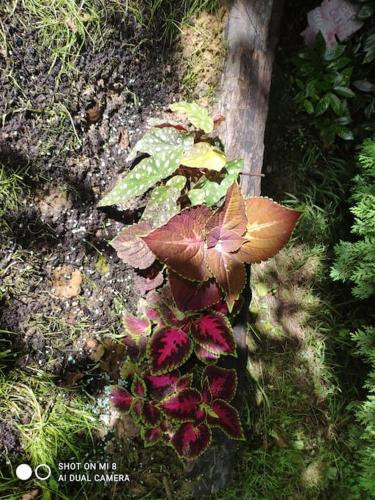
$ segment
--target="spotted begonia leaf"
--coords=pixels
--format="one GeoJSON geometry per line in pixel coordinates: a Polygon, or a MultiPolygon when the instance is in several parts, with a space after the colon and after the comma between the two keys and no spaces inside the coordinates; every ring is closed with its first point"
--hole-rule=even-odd
{"type": "Polygon", "coordinates": [[[210,426],[217,426],[221,428],[230,438],[239,440],[244,439],[244,436],[239,415],[236,409],[231,406],[228,402],[220,399],[216,399],[216,400],[212,402],[210,407],[212,411],[207,417],[207,421],[210,426]],[[213,416],[213,411],[215,415],[216,413],[216,417],[213,416]]]}
{"type": "Polygon", "coordinates": [[[226,355],[235,353],[235,344],[231,327],[227,319],[221,314],[213,312],[208,312],[199,316],[192,322],[191,329],[191,333],[196,342],[205,349],[214,354],[226,355]]]}
{"type": "Polygon", "coordinates": [[[220,356],[221,355],[212,353],[206,349],[199,345],[195,345],[195,353],[199,360],[206,364],[214,364],[219,360],[220,356]]]}
{"type": "Polygon", "coordinates": [[[226,369],[215,366],[210,366],[205,369],[203,376],[203,380],[207,379],[210,389],[211,394],[213,399],[222,399],[227,401],[231,401],[236,393],[237,383],[237,372],[233,369],[226,369]]]}
{"type": "Polygon", "coordinates": [[[201,106],[196,103],[189,103],[184,101],[180,101],[182,102],[172,104],[170,108],[173,112],[178,113],[186,114],[188,119],[194,127],[202,130],[206,133],[211,133],[214,126],[214,122],[212,118],[209,114],[206,108],[201,106]]]}
{"type": "Polygon", "coordinates": [[[147,222],[140,222],[130,226],[126,226],[120,233],[120,234],[111,241],[111,244],[116,251],[120,259],[130,266],[141,269],[145,269],[152,265],[155,260],[155,256],[150,249],[141,238],[142,235],[146,235],[152,230],[151,225],[147,222]]]}
{"type": "Polygon", "coordinates": [[[205,262],[205,252],[204,229],[208,218],[211,214],[211,210],[206,207],[200,206],[186,210],[175,216],[165,225],[155,230],[145,237],[144,240],[152,252],[163,262],[179,274],[189,279],[201,281],[205,281],[211,276],[205,262]]]}
{"type": "Polygon", "coordinates": [[[142,430],[142,435],[144,442],[145,447],[149,447],[154,445],[158,442],[159,442],[162,436],[162,431],[160,427],[153,427],[155,428],[143,429],[142,430]]]}
{"type": "Polygon", "coordinates": [[[201,400],[201,395],[197,390],[193,389],[186,389],[173,396],[166,399],[160,404],[161,408],[166,415],[171,418],[176,420],[185,421],[189,420],[194,419],[195,413],[201,400]]]}
{"type": "Polygon", "coordinates": [[[205,309],[211,307],[216,304],[221,300],[221,294],[219,289],[215,282],[211,281],[200,283],[190,281],[183,278],[175,273],[171,272],[169,274],[169,281],[172,294],[178,308],[182,311],[192,311],[205,309]]]}
{"type": "Polygon", "coordinates": [[[172,126],[173,127],[162,127],[158,127],[152,128],[146,132],[144,136],[138,141],[126,160],[131,161],[135,159],[137,152],[146,153],[153,156],[163,153],[167,153],[167,155],[177,149],[187,150],[194,144],[194,133],[181,131],[172,126]]]}
{"type": "Polygon", "coordinates": [[[111,191],[102,198],[98,205],[100,207],[111,205],[118,205],[126,203],[130,199],[140,196],[157,183],[162,180],[172,175],[179,166],[183,151],[183,147],[175,147],[169,151],[165,151],[158,153],[151,157],[145,158],[130,171],[126,176],[121,179],[111,191]]]}
{"type": "Polygon", "coordinates": [[[131,408],[134,398],[127,390],[121,387],[114,387],[111,393],[110,400],[113,405],[119,411],[124,413],[128,413],[131,408]]]}
{"type": "Polygon", "coordinates": [[[204,204],[211,207],[215,205],[223,198],[230,187],[237,179],[240,173],[243,169],[243,160],[235,160],[228,162],[225,166],[226,174],[220,183],[209,180],[205,177],[201,179],[194,188],[189,191],[188,195],[192,205],[193,206],[200,204],[204,204]]]}
{"type": "Polygon", "coordinates": [[[288,241],[301,214],[300,212],[290,209],[284,207],[267,198],[258,197],[254,197],[246,200],[247,224],[247,228],[244,237],[246,241],[238,253],[238,256],[243,262],[252,263],[263,261],[273,257],[288,241]]]}
{"type": "Polygon", "coordinates": [[[171,188],[175,188],[179,190],[179,191],[183,190],[186,185],[187,180],[185,176],[181,175],[175,175],[166,182],[166,186],[171,188]]]}
{"type": "Polygon", "coordinates": [[[184,331],[177,327],[171,327],[167,328],[164,328],[158,331],[152,336],[151,341],[148,347],[148,355],[151,361],[152,372],[157,375],[166,373],[175,369],[184,364],[191,354],[193,346],[188,336],[184,331]]]}
{"type": "Polygon", "coordinates": [[[224,153],[205,142],[200,142],[195,144],[188,150],[184,153],[181,159],[181,164],[187,167],[194,168],[212,170],[218,172],[222,170],[226,163],[226,158],[224,153]]]}
{"type": "Polygon", "coordinates": [[[206,424],[202,423],[196,426],[190,422],[182,424],[176,431],[172,438],[171,443],[180,457],[191,460],[198,457],[209,447],[212,437],[210,429],[206,424]]]}
{"type": "Polygon", "coordinates": [[[180,196],[180,190],[174,187],[164,186],[157,186],[153,191],[145,209],[141,219],[149,223],[154,228],[160,227],[168,221],[168,220],[179,212],[179,206],[177,205],[177,201],[180,196]]]}

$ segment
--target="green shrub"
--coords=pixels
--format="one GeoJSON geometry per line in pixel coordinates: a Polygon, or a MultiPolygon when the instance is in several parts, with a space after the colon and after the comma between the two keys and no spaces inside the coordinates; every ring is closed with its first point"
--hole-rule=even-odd
{"type": "Polygon", "coordinates": [[[351,211],[354,216],[354,223],[352,227],[352,233],[357,237],[357,241],[350,242],[342,241],[335,247],[336,259],[331,271],[331,277],[335,280],[353,283],[353,295],[364,300],[375,293],[375,139],[370,139],[364,142],[359,158],[361,172],[354,180],[355,185],[353,197],[354,205],[351,211]]]}

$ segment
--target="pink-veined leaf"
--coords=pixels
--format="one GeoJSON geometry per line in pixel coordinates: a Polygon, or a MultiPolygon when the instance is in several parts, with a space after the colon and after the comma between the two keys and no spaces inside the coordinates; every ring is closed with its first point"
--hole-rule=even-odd
{"type": "Polygon", "coordinates": [[[198,206],[184,211],[170,219],[168,223],[152,232],[143,238],[143,240],[157,257],[160,260],[179,274],[188,279],[200,281],[205,281],[211,276],[205,262],[205,250],[204,231],[207,221],[211,214],[211,210],[204,206],[198,206]]]}
{"type": "Polygon", "coordinates": [[[214,354],[222,355],[233,354],[235,353],[235,344],[231,327],[228,321],[224,316],[214,312],[208,312],[201,315],[192,322],[191,333],[197,343],[207,350],[214,354]]]}
{"type": "Polygon", "coordinates": [[[142,417],[143,421],[148,425],[155,426],[160,422],[161,415],[160,410],[156,407],[154,403],[150,402],[145,402],[143,406],[142,417]]]}
{"type": "Polygon", "coordinates": [[[201,423],[204,421],[206,421],[207,413],[202,407],[198,407],[195,414],[194,418],[194,422],[196,425],[201,423]]]}
{"type": "Polygon", "coordinates": [[[267,198],[258,197],[254,197],[246,200],[247,221],[247,228],[244,237],[247,241],[243,245],[239,251],[238,256],[243,262],[250,263],[258,262],[266,260],[272,257],[280,251],[285,245],[289,239],[301,214],[300,212],[286,208],[267,198]]]}
{"type": "Polygon", "coordinates": [[[194,311],[208,308],[218,303],[221,299],[221,293],[215,282],[209,281],[202,283],[198,283],[187,280],[176,274],[177,273],[169,272],[169,280],[172,293],[177,306],[182,311],[194,311]]]}
{"type": "Polygon", "coordinates": [[[132,405],[134,399],[132,395],[125,389],[121,387],[114,387],[111,393],[110,400],[113,405],[119,411],[124,413],[128,413],[132,405]]]}
{"type": "Polygon", "coordinates": [[[149,335],[151,331],[151,321],[147,318],[139,318],[127,311],[125,311],[122,318],[122,322],[124,326],[126,334],[129,335],[132,339],[137,340],[142,337],[145,337],[149,335]]]}
{"type": "Polygon", "coordinates": [[[187,421],[193,419],[198,406],[201,401],[201,394],[197,390],[193,389],[185,389],[176,395],[163,400],[160,406],[165,414],[169,417],[178,420],[183,421],[187,421]]]}
{"type": "Polygon", "coordinates": [[[144,380],[137,375],[135,375],[132,382],[131,389],[132,394],[141,398],[144,398],[147,394],[147,390],[146,385],[144,380]]]}
{"type": "Polygon", "coordinates": [[[174,370],[186,362],[186,360],[190,357],[192,350],[192,343],[188,335],[178,327],[170,327],[168,328],[164,328],[156,332],[152,337],[149,346],[148,354],[151,361],[152,371],[154,375],[163,374],[174,370]]]}
{"type": "Polygon", "coordinates": [[[176,383],[179,378],[179,371],[174,371],[176,372],[167,373],[163,375],[153,375],[147,372],[144,376],[150,390],[151,396],[158,400],[162,399],[169,394],[174,393],[176,383]]]}
{"type": "Polygon", "coordinates": [[[231,401],[236,393],[237,385],[237,372],[233,369],[227,369],[215,366],[210,366],[205,369],[203,376],[203,382],[207,379],[213,399],[222,399],[227,401],[231,401]]]}
{"type": "Polygon", "coordinates": [[[189,422],[181,425],[177,430],[172,438],[171,443],[177,452],[179,456],[188,459],[194,459],[200,456],[208,447],[211,441],[211,432],[208,426],[203,423],[196,426],[193,423],[189,422]]]}
{"type": "Polygon", "coordinates": [[[239,415],[236,409],[231,406],[228,402],[223,400],[217,399],[210,404],[211,409],[217,416],[216,418],[212,416],[212,411],[207,417],[207,422],[212,426],[217,426],[221,428],[230,438],[235,439],[244,439],[244,436],[241,424],[239,415]]]}
{"type": "Polygon", "coordinates": [[[226,195],[225,201],[222,207],[219,208],[208,221],[206,225],[206,232],[208,233],[215,228],[218,227],[222,230],[229,231],[234,231],[237,235],[241,236],[245,233],[247,225],[247,221],[245,201],[243,197],[240,189],[237,183],[235,181],[229,189],[226,195]]]}
{"type": "Polygon", "coordinates": [[[146,447],[152,446],[157,443],[161,439],[162,435],[162,431],[160,427],[153,427],[155,428],[145,429],[142,432],[142,434],[145,446],[146,447]]]}
{"type": "Polygon", "coordinates": [[[199,360],[206,364],[215,364],[218,360],[221,356],[217,354],[214,354],[211,352],[205,349],[201,346],[198,343],[195,347],[195,353],[199,360]]]}
{"type": "Polygon", "coordinates": [[[112,240],[111,244],[116,251],[120,259],[130,266],[141,269],[145,269],[152,265],[155,260],[155,256],[146,244],[141,237],[149,234],[152,228],[148,222],[140,222],[130,226],[126,226],[117,237],[112,240]]]}

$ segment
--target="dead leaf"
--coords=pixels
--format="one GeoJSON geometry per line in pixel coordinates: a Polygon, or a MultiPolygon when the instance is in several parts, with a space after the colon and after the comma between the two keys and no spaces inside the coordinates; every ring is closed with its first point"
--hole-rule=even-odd
{"type": "Polygon", "coordinates": [[[105,352],[105,349],[103,345],[93,338],[89,337],[86,342],[85,345],[86,350],[88,350],[90,359],[95,362],[99,362],[100,360],[103,356],[105,352]]]}
{"type": "Polygon", "coordinates": [[[115,380],[119,378],[120,366],[124,358],[125,354],[126,346],[122,343],[118,343],[114,342],[112,338],[106,338],[103,342],[103,346],[105,351],[103,357],[101,358],[100,365],[103,371],[107,372],[111,378],[111,379],[115,380]]]}
{"type": "Polygon", "coordinates": [[[63,377],[59,385],[62,387],[70,387],[76,385],[76,383],[80,381],[84,376],[83,372],[79,370],[76,370],[72,372],[66,372],[63,377]]]}
{"type": "Polygon", "coordinates": [[[86,115],[87,121],[91,123],[95,123],[98,122],[102,115],[102,110],[100,105],[97,101],[94,105],[90,106],[86,109],[86,115]]]}
{"type": "Polygon", "coordinates": [[[129,138],[129,132],[127,128],[122,128],[120,132],[119,147],[123,149],[127,149],[128,148],[130,143],[129,138]]]}
{"type": "Polygon", "coordinates": [[[38,489],[34,489],[27,492],[22,495],[21,500],[32,500],[36,499],[39,495],[39,491],[38,489]]]}
{"type": "Polygon", "coordinates": [[[82,275],[80,271],[75,269],[71,266],[63,266],[55,269],[52,274],[52,286],[54,294],[58,297],[62,299],[68,299],[76,296],[80,294],[81,290],[82,280],[82,275]]]}

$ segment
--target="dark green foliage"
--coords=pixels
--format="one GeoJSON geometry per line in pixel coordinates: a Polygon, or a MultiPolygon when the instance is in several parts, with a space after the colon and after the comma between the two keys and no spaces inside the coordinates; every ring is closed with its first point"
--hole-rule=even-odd
{"type": "Polygon", "coordinates": [[[306,48],[302,50],[294,60],[296,67],[295,81],[299,91],[295,99],[300,109],[311,115],[313,126],[319,130],[322,140],[326,143],[332,143],[337,136],[345,140],[353,140],[353,134],[349,126],[351,119],[348,103],[355,95],[351,87],[351,81],[353,70],[353,60],[348,56],[346,45],[339,43],[335,49],[327,48],[324,38],[319,34],[314,49],[306,48]]]}
{"type": "Polygon", "coordinates": [[[357,298],[366,299],[375,293],[375,140],[366,140],[363,146],[359,158],[362,173],[354,179],[355,185],[353,197],[354,205],[351,211],[354,216],[354,223],[352,227],[352,233],[358,237],[357,241],[351,242],[341,242],[335,247],[336,260],[331,272],[331,277],[335,280],[353,283],[353,293],[357,298]]]}

